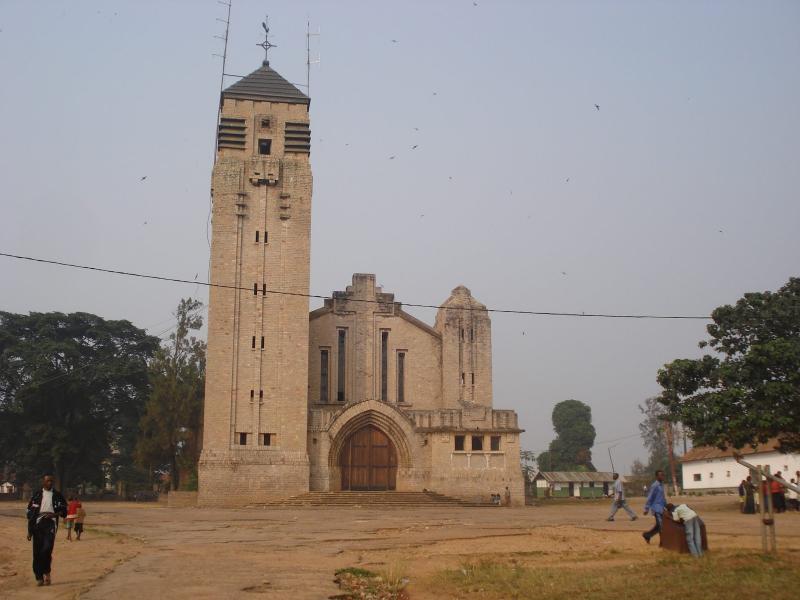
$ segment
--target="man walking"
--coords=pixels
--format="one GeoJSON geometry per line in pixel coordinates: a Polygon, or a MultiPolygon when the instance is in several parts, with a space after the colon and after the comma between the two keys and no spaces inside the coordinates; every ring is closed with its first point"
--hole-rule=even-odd
{"type": "Polygon", "coordinates": [[[647,515],[651,510],[656,521],[654,527],[642,534],[643,537],[648,544],[653,536],[660,533],[662,525],[663,512],[666,505],[666,499],[663,485],[664,477],[664,473],[662,469],[655,472],[655,481],[651,484],[649,493],[644,508],[644,514],[647,515]]]}
{"type": "Polygon", "coordinates": [[[33,540],[33,570],[38,585],[50,585],[51,581],[50,577],[52,556],[59,517],[65,518],[67,514],[67,504],[62,494],[53,488],[53,476],[48,474],[43,477],[41,489],[34,493],[27,507],[28,530],[27,541],[33,540]]]}
{"type": "Polygon", "coordinates": [[[637,518],[636,514],[631,510],[626,501],[623,485],[618,473],[613,473],[614,487],[614,502],[613,500],[611,511],[606,521],[615,521],[614,516],[621,507],[630,517],[632,521],[636,520],[637,518]]]}

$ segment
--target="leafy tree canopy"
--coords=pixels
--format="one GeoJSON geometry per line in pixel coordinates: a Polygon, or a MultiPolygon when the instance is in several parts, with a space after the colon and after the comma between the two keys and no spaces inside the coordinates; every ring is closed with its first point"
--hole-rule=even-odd
{"type": "Polygon", "coordinates": [[[0,312],[0,456],[8,468],[16,473],[18,482],[34,482],[45,470],[54,472],[62,488],[84,482],[102,485],[106,474],[116,479],[122,469],[131,464],[137,426],[148,393],[147,362],[158,346],[158,339],[133,326],[130,322],[109,320],[87,313],[31,313],[27,315],[0,312]]]}
{"type": "Polygon", "coordinates": [[[800,449],[800,278],[792,278],[776,292],[747,293],[734,305],[721,306],[712,312],[713,323],[706,328],[711,339],[699,343],[701,348],[709,347],[716,352],[695,360],[679,359],[666,365],[658,374],[658,381],[664,390],[659,400],[666,406],[670,419],[682,421],[696,444],[740,448],[777,436],[784,451],[800,449]]]}
{"type": "Polygon", "coordinates": [[[553,410],[552,419],[557,437],[550,443],[549,450],[539,455],[538,459],[539,469],[553,471],[595,471],[592,461],[591,448],[593,446],[596,434],[595,429],[591,423],[591,408],[584,403],[573,399],[558,402],[553,410]]]}

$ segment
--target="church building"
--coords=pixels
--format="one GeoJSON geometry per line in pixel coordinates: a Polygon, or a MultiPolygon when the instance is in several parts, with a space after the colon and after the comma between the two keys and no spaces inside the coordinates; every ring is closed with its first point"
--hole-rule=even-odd
{"type": "Polygon", "coordinates": [[[493,409],[491,323],[487,310],[463,285],[455,288],[439,309],[432,326],[407,313],[393,295],[376,286],[374,274],[355,274],[344,291],[336,291],[320,308],[309,313],[312,179],[309,98],[270,67],[266,59],[260,68],[222,91],[216,159],[212,177],[213,211],[208,336],[203,448],[199,465],[199,505],[230,506],[269,502],[313,491],[381,490],[430,491],[469,500],[488,502],[493,494],[510,494],[512,505],[525,502],[516,412],[493,409]]]}

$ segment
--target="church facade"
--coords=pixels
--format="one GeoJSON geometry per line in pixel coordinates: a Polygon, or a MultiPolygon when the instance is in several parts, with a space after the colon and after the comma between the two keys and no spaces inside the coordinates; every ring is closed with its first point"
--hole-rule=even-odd
{"type": "Polygon", "coordinates": [[[210,291],[203,447],[199,465],[199,502],[201,506],[231,506],[260,503],[314,491],[380,490],[417,491],[428,490],[476,501],[488,501],[491,495],[510,493],[512,504],[524,503],[517,416],[514,411],[493,409],[492,389],[491,322],[486,308],[463,286],[456,287],[438,310],[432,326],[408,314],[394,297],[376,285],[374,274],[355,274],[350,285],[325,300],[324,306],[309,313],[311,197],[309,98],[283,78],[266,63],[222,92],[217,156],[212,177],[212,234],[210,291]]]}

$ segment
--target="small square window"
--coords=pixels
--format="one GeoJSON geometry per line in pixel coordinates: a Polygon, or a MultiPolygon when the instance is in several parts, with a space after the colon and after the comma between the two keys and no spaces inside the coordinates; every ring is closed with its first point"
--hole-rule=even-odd
{"type": "Polygon", "coordinates": [[[471,438],[471,447],[472,451],[483,451],[483,436],[477,436],[473,435],[471,438]]]}
{"type": "Polygon", "coordinates": [[[249,434],[242,432],[238,433],[239,439],[239,445],[247,445],[247,435],[249,434]]]}
{"type": "Polygon", "coordinates": [[[455,451],[464,451],[465,447],[465,436],[463,435],[456,435],[455,438],[455,451]]]}
{"type": "Polygon", "coordinates": [[[693,474],[693,481],[701,481],[701,474],[697,473],[695,474],[693,474]]]}
{"type": "Polygon", "coordinates": [[[271,139],[259,139],[258,144],[258,151],[260,155],[269,155],[271,152],[271,139]]]}
{"type": "Polygon", "coordinates": [[[266,129],[270,128],[271,123],[269,118],[261,118],[260,123],[260,125],[262,129],[266,129]]]}
{"type": "Polygon", "coordinates": [[[490,447],[491,451],[499,451],[500,449],[500,444],[501,436],[491,436],[490,443],[490,447]]]}

